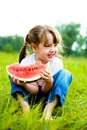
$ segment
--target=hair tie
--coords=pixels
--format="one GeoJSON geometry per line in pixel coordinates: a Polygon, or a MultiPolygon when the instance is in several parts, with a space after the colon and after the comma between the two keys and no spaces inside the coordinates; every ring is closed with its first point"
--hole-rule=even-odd
{"type": "Polygon", "coordinates": [[[24,42],[24,46],[27,46],[28,43],[26,42],[24,42]]]}

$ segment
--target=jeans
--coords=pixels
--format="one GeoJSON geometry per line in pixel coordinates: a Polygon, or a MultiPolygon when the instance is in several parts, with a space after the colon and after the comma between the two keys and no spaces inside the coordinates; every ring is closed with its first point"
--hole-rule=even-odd
{"type": "Polygon", "coordinates": [[[50,92],[48,100],[48,102],[52,102],[55,97],[55,95],[58,95],[59,99],[60,99],[58,105],[61,106],[62,106],[62,105],[64,102],[66,95],[68,91],[69,86],[72,80],[72,76],[70,72],[68,70],[64,69],[61,70],[53,76],[54,81],[52,89],[50,92]]]}

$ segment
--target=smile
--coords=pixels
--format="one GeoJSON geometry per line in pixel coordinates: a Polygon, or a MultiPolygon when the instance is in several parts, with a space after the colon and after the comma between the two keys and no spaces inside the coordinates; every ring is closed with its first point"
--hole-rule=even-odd
{"type": "Polygon", "coordinates": [[[53,58],[54,56],[54,54],[49,54],[48,56],[49,58],[53,58]]]}

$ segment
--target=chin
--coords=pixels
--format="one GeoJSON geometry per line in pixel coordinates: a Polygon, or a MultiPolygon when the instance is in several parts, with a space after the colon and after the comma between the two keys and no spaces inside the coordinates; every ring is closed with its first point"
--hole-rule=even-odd
{"type": "Polygon", "coordinates": [[[51,58],[47,61],[49,62],[52,61],[53,58],[51,58]]]}

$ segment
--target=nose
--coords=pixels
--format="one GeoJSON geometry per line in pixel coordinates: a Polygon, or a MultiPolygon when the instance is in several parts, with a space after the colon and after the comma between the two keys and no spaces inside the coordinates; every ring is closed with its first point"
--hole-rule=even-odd
{"type": "Polygon", "coordinates": [[[54,46],[53,45],[50,49],[51,54],[52,53],[56,51],[54,50],[56,50],[54,46]]]}

